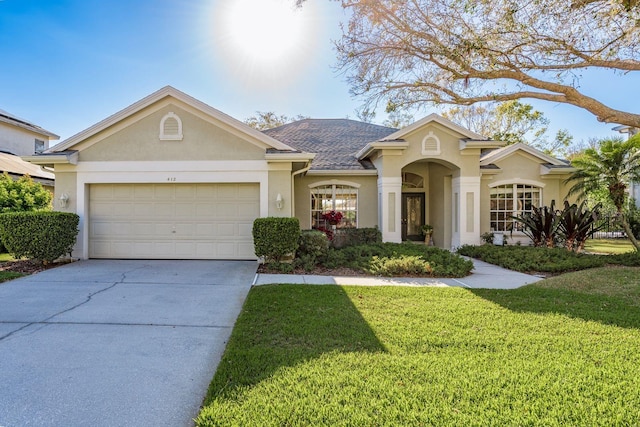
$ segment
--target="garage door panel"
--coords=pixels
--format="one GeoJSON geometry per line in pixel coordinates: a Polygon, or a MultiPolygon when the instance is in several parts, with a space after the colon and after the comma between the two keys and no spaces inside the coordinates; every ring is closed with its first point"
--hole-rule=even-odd
{"type": "Polygon", "coordinates": [[[196,196],[196,185],[179,185],[181,186],[176,186],[175,191],[175,197],[177,200],[181,199],[194,200],[196,196]]]}
{"type": "Polygon", "coordinates": [[[134,200],[134,190],[133,186],[129,185],[118,185],[116,186],[112,186],[111,194],[111,198],[120,199],[125,199],[134,200]]]}
{"type": "Polygon", "coordinates": [[[246,199],[254,201],[259,198],[259,188],[254,185],[246,184],[244,185],[238,185],[238,198],[242,199],[246,199]]]}
{"type": "Polygon", "coordinates": [[[97,184],[90,187],[89,231],[89,256],[97,258],[235,259],[248,259],[255,258],[252,235],[253,220],[259,216],[259,184],[97,184]]]}

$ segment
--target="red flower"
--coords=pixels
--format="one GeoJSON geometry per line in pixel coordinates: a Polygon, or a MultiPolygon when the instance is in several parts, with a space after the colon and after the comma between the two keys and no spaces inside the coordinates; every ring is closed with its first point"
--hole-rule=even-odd
{"type": "Polygon", "coordinates": [[[332,210],[332,211],[327,212],[322,214],[322,218],[327,221],[332,225],[336,225],[340,223],[343,217],[343,215],[341,212],[332,210]]]}

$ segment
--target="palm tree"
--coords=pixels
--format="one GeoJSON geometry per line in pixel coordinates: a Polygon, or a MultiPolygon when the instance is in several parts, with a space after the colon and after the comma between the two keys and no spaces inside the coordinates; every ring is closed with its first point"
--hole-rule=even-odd
{"type": "Polygon", "coordinates": [[[640,134],[624,141],[620,138],[603,139],[598,148],[589,148],[573,160],[572,164],[577,170],[564,182],[573,184],[569,191],[569,195],[577,195],[583,197],[590,192],[600,189],[606,189],[608,198],[613,204],[617,211],[617,218],[637,251],[640,251],[640,244],[633,234],[629,223],[624,211],[628,201],[627,185],[632,181],[640,181],[640,134]]]}

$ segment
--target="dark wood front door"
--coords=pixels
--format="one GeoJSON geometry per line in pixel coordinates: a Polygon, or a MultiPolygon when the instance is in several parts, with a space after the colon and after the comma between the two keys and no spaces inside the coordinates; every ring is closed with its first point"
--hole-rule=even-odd
{"type": "Polygon", "coordinates": [[[416,240],[414,241],[424,240],[421,229],[425,222],[425,195],[422,193],[402,193],[402,240],[416,240]]]}

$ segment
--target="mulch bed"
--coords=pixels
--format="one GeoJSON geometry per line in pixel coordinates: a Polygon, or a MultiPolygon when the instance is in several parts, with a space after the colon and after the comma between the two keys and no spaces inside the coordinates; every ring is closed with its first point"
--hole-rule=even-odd
{"type": "Polygon", "coordinates": [[[368,276],[371,275],[361,270],[354,269],[345,267],[333,269],[326,268],[321,266],[316,266],[312,271],[307,271],[301,268],[294,269],[291,273],[284,273],[267,268],[264,264],[260,264],[257,272],[261,274],[286,274],[309,275],[336,276],[347,276],[351,277],[356,276],[368,276]]]}
{"type": "Polygon", "coordinates": [[[4,261],[0,262],[0,271],[5,271],[21,273],[28,275],[60,266],[65,264],[67,262],[61,262],[49,263],[45,265],[40,262],[29,260],[12,260],[10,261],[4,261]]]}

